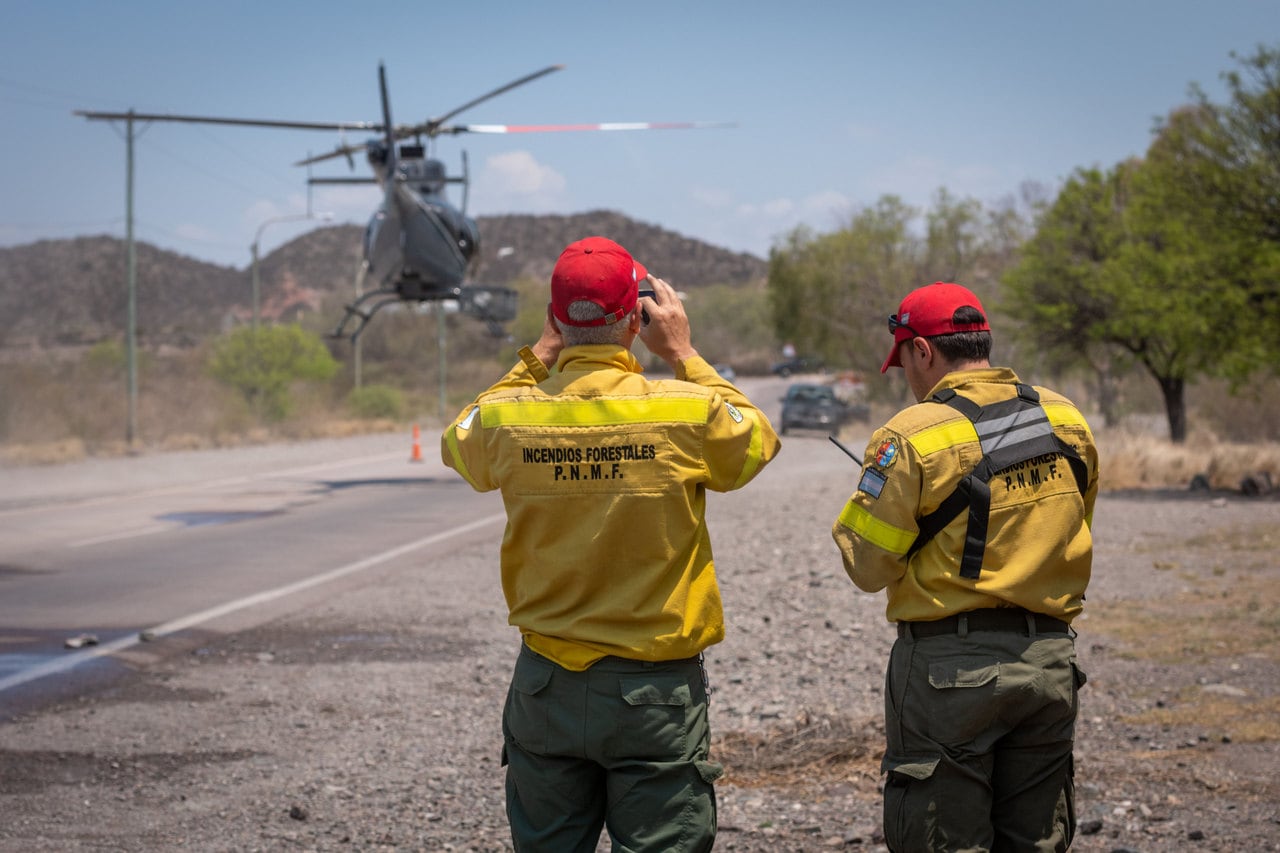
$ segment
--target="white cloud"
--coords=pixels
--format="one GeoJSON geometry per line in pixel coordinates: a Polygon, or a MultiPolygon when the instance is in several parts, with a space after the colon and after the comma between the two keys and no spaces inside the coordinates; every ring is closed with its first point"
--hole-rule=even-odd
{"type": "MultiPolygon", "coordinates": [[[[332,213],[335,222],[358,222],[362,224],[368,221],[382,201],[382,190],[374,185],[319,185],[313,189],[312,210],[316,213],[332,213]]],[[[305,200],[300,200],[297,205],[297,212],[305,212],[306,206],[305,200]]]]}
{"type": "Polygon", "coordinates": [[[224,235],[220,232],[205,226],[192,223],[179,223],[173,229],[173,234],[182,239],[205,243],[214,243],[222,239],[224,235]]]}
{"type": "Polygon", "coordinates": [[[557,209],[565,205],[567,182],[565,177],[554,169],[538,162],[528,151],[512,151],[489,157],[473,180],[471,196],[477,211],[490,212],[533,212],[557,209]]]}
{"type": "Polygon", "coordinates": [[[690,197],[696,204],[716,210],[720,210],[730,207],[733,203],[733,193],[723,189],[699,186],[693,188],[690,192],[690,197]]]}
{"type": "Polygon", "coordinates": [[[833,214],[842,215],[848,212],[853,206],[851,201],[845,194],[832,190],[826,190],[806,196],[801,202],[799,208],[802,214],[828,215],[833,214]]]}

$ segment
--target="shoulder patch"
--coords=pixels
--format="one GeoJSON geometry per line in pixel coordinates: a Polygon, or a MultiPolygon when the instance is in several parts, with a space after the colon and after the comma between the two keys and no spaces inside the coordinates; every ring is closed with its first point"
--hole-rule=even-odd
{"type": "Polygon", "coordinates": [[[892,466],[896,460],[899,452],[898,445],[895,438],[889,438],[882,442],[877,448],[875,452],[875,464],[881,468],[888,468],[892,466]]]}
{"type": "Polygon", "coordinates": [[[725,404],[727,411],[732,419],[737,423],[741,423],[743,420],[743,414],[731,403],[726,400],[725,404]]]}
{"type": "Polygon", "coordinates": [[[863,492],[874,498],[878,498],[887,482],[887,474],[877,468],[867,467],[864,471],[858,486],[858,491],[863,492]]]}
{"type": "Polygon", "coordinates": [[[474,420],[479,413],[479,405],[473,407],[463,419],[457,425],[459,429],[468,430],[470,429],[474,420]]]}

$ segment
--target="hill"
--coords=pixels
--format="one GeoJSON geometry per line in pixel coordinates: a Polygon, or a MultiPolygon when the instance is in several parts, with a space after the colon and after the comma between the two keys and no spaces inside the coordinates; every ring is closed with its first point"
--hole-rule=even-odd
{"type": "MultiPolygon", "coordinates": [[[[121,337],[127,319],[126,244],[115,237],[99,236],[37,242],[0,250],[0,348],[12,351],[82,346],[121,337]]],[[[608,236],[623,244],[656,273],[681,289],[718,283],[741,284],[764,278],[767,262],[750,254],[730,252],[608,210],[563,216],[505,215],[478,219],[483,244],[471,278],[489,285],[507,285],[521,279],[548,280],[557,255],[568,242],[593,233],[608,236]]],[[[188,347],[252,316],[251,270],[210,264],[143,243],[135,244],[138,340],[142,347],[188,347]]],[[[353,225],[318,228],[278,248],[259,260],[260,310],[267,319],[287,319],[301,312],[319,312],[332,295],[354,296],[354,279],[360,263],[363,228],[353,225]]]]}

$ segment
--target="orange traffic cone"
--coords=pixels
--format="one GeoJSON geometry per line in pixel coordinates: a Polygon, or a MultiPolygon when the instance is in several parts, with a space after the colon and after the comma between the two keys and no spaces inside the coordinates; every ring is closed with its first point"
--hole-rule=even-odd
{"type": "Polygon", "coordinates": [[[419,425],[415,424],[413,428],[413,436],[411,456],[409,461],[420,463],[424,461],[422,456],[419,425]]]}

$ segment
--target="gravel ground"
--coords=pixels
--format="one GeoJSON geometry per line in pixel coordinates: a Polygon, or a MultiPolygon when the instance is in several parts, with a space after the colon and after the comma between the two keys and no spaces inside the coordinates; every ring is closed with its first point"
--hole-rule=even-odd
{"type": "MultiPolygon", "coordinates": [[[[445,562],[370,573],[303,608],[244,632],[167,638],[125,656],[129,674],[109,687],[0,723],[0,850],[509,850],[499,760],[499,717],[519,636],[505,623],[494,541],[465,547],[445,562]]],[[[1280,849],[1280,769],[1279,500],[1228,495],[1111,494],[1098,502],[1095,576],[1077,643],[1087,675],[1077,746],[1078,833],[1075,849],[1087,851],[1252,851],[1280,849]]],[[[879,850],[882,678],[894,632],[883,618],[883,596],[860,594],[845,577],[828,530],[854,483],[853,464],[819,434],[787,437],[781,457],[746,491],[711,497],[709,514],[728,623],[728,639],[707,652],[715,755],[728,769],[719,787],[720,849],[750,851],[879,850]]],[[[860,448],[866,434],[854,430],[845,443],[860,448]]]]}

